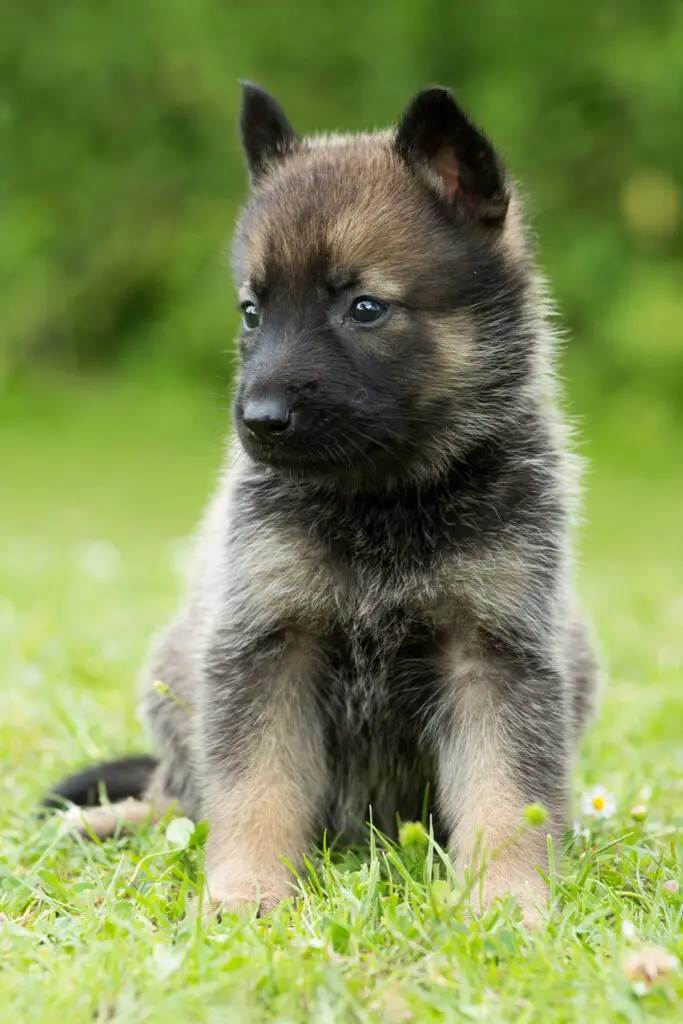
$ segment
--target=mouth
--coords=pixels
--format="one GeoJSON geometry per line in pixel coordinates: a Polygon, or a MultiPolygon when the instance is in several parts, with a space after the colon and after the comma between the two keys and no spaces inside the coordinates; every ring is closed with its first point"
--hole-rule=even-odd
{"type": "Polygon", "coordinates": [[[404,476],[409,471],[408,460],[379,443],[362,447],[357,443],[352,443],[348,434],[336,441],[329,439],[308,444],[290,437],[275,442],[261,443],[243,429],[239,429],[239,434],[242,447],[254,462],[284,477],[321,484],[332,484],[352,488],[371,489],[386,480],[404,476]]]}
{"type": "Polygon", "coordinates": [[[267,443],[262,442],[246,428],[240,426],[238,433],[242,447],[250,457],[259,464],[286,472],[303,476],[308,474],[318,476],[326,472],[333,472],[335,467],[329,455],[319,451],[309,444],[296,443],[288,430],[283,431],[277,436],[271,437],[267,443]]]}

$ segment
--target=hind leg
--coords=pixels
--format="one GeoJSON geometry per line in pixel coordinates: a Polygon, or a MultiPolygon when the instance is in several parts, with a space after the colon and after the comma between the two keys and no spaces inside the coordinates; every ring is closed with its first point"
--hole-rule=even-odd
{"type": "Polygon", "coordinates": [[[160,752],[159,762],[143,795],[143,799],[157,809],[161,817],[172,803],[194,820],[201,814],[201,803],[197,786],[192,745],[194,714],[193,706],[197,688],[197,662],[192,653],[192,624],[184,611],[160,635],[153,646],[148,666],[145,672],[145,684],[141,704],[141,715],[153,737],[160,752]]]}
{"type": "MultiPolygon", "coordinates": [[[[183,810],[182,806],[167,785],[169,774],[167,766],[163,760],[155,768],[144,791],[140,797],[127,797],[114,800],[110,803],[83,806],[76,803],[61,814],[63,825],[67,831],[76,832],[85,837],[93,837],[104,840],[120,832],[125,832],[142,825],[156,823],[172,809],[183,810]]],[[[106,773],[103,773],[103,782],[107,789],[106,773]]]]}
{"type": "Polygon", "coordinates": [[[102,840],[145,823],[155,823],[173,808],[195,818],[201,813],[192,768],[189,743],[190,725],[188,712],[175,706],[170,698],[150,685],[143,701],[144,714],[151,726],[161,750],[160,758],[142,786],[138,777],[126,780],[120,770],[115,777],[112,770],[126,765],[125,761],[108,763],[74,777],[57,787],[56,794],[75,804],[61,815],[66,829],[102,840]],[[99,792],[103,787],[112,803],[99,804],[99,792]]]}
{"type": "Polygon", "coordinates": [[[86,808],[74,806],[62,814],[63,828],[72,833],[77,833],[87,838],[94,837],[100,840],[109,838],[121,831],[129,831],[131,826],[136,827],[158,820],[159,814],[157,808],[145,801],[129,798],[110,804],[86,808]]]}

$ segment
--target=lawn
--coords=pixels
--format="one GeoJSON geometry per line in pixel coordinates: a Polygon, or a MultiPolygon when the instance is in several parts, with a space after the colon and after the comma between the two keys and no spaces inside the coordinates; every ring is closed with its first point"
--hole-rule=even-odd
{"type": "Polygon", "coordinates": [[[76,842],[31,814],[42,788],[75,765],[146,745],[135,714],[136,675],[150,632],[164,621],[177,597],[185,543],[219,464],[227,415],[221,397],[165,386],[92,384],[87,387],[33,387],[3,401],[0,424],[0,1000],[3,1021],[33,1022],[340,1021],[638,1021],[683,1019],[683,928],[683,901],[676,884],[683,879],[683,435],[633,407],[585,417],[586,453],[591,460],[580,573],[585,600],[596,619],[612,677],[597,720],[584,744],[575,779],[577,834],[551,879],[558,906],[538,934],[523,933],[514,906],[501,906],[472,922],[438,854],[418,834],[397,851],[377,839],[375,851],[316,853],[302,899],[265,919],[202,921],[191,898],[201,874],[201,829],[147,830],[103,844],[76,842]],[[582,815],[582,794],[601,784],[614,796],[615,812],[603,821],[582,815]],[[644,969],[652,959],[660,966],[656,981],[644,969]]]}

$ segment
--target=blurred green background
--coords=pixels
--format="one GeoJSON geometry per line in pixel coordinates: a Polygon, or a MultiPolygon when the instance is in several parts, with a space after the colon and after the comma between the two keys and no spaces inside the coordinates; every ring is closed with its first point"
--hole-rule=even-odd
{"type": "MultiPolygon", "coordinates": [[[[152,632],[170,615],[180,590],[189,534],[215,478],[228,425],[237,313],[226,261],[232,224],[247,187],[236,127],[240,77],[271,89],[301,132],[378,127],[392,123],[417,89],[433,81],[451,86],[496,143],[523,187],[567,340],[561,367],[588,470],[578,572],[581,592],[610,666],[610,684],[598,721],[587,737],[577,767],[574,793],[600,782],[616,795],[615,837],[633,826],[628,808],[652,800],[629,860],[615,840],[596,850],[588,914],[563,955],[595,989],[558,988],[544,947],[524,947],[523,967],[489,954],[480,980],[487,999],[521,975],[525,997],[490,1011],[517,1020],[549,992],[557,1008],[605,1006],[610,999],[631,1021],[645,1019],[621,987],[606,987],[606,961],[618,972],[618,931],[624,914],[643,925],[642,935],[659,934],[660,878],[680,870],[683,793],[683,115],[683,2],[679,0],[477,0],[350,0],[337,4],[275,0],[5,0],[0,11],[0,812],[0,906],[20,924],[0,946],[10,969],[0,973],[0,1004],[15,1007],[8,1020],[58,1020],[129,1019],[136,986],[171,1009],[163,1019],[187,1019],[222,984],[241,992],[234,970],[218,970],[199,945],[176,981],[148,971],[148,915],[122,916],[131,876],[121,848],[56,846],[32,815],[47,784],[80,764],[149,747],[135,714],[136,680],[152,632]],[[39,901],[69,900],[70,917],[39,901]],[[2,889],[10,874],[26,889],[2,889]]],[[[244,988],[265,1008],[277,982],[275,952],[257,956],[244,988]]],[[[421,934],[415,953],[428,967],[429,983],[402,965],[404,983],[426,994],[443,983],[421,934]]],[[[395,991],[397,963],[409,964],[388,931],[389,971],[376,953],[361,953],[363,971],[381,970],[395,991]]],[[[462,974],[462,1013],[479,1007],[462,974]]],[[[671,904],[668,945],[673,953],[680,911],[671,904]]],[[[176,902],[170,901],[168,943],[178,939],[176,902]]],[[[672,1019],[679,1019],[669,988],[662,988],[672,1019]]]]}
{"type": "Polygon", "coordinates": [[[529,196],[530,214],[571,344],[565,364],[581,408],[628,420],[634,411],[648,437],[670,428],[683,398],[683,4],[678,0],[578,0],[566,5],[537,1],[481,0],[475,5],[445,0],[349,0],[337,5],[259,0],[121,0],[108,4],[77,0],[54,4],[26,0],[3,8],[0,44],[3,86],[0,107],[0,387],[5,392],[33,374],[126,375],[227,384],[237,315],[225,260],[231,225],[246,186],[236,129],[239,77],[254,78],[277,95],[300,131],[363,128],[391,124],[417,87],[435,81],[450,85],[498,145],[529,196]]]}

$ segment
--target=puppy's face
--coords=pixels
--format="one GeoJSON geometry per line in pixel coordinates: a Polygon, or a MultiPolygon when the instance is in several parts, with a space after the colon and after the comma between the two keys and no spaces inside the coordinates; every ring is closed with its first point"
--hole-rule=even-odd
{"type": "Polygon", "coordinates": [[[242,129],[253,189],[238,230],[234,256],[243,320],[240,341],[242,365],[234,412],[241,443],[254,460],[296,475],[366,481],[425,475],[457,451],[471,434],[479,391],[486,385],[486,316],[502,323],[501,296],[505,297],[509,316],[518,317],[523,278],[504,241],[509,192],[496,155],[444,90],[429,90],[415,98],[395,133],[300,141],[276,103],[259,89],[245,88],[242,129]]]}

